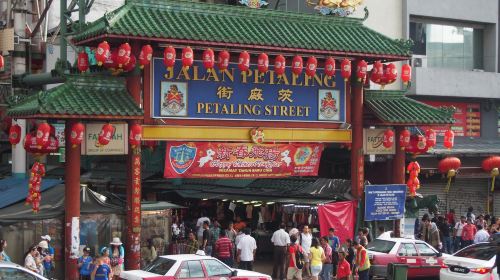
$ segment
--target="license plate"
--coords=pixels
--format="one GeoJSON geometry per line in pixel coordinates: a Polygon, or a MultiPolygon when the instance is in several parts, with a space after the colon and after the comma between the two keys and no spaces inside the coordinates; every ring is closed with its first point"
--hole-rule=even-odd
{"type": "Polygon", "coordinates": [[[450,271],[458,273],[466,274],[470,272],[471,271],[467,268],[458,266],[450,266],[450,271]]]}

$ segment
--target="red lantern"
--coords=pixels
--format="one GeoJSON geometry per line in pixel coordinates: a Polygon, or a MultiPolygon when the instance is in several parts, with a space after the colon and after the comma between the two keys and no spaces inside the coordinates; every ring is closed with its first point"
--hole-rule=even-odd
{"type": "Polygon", "coordinates": [[[202,59],[204,67],[208,70],[209,69],[213,69],[213,68],[215,64],[215,55],[213,50],[209,48],[210,49],[207,49],[203,52],[202,59]]]}
{"type": "Polygon", "coordinates": [[[399,138],[399,144],[402,150],[406,150],[404,149],[409,146],[410,142],[410,138],[411,134],[409,130],[405,129],[401,131],[399,138]]]}
{"type": "Polygon", "coordinates": [[[167,67],[170,71],[175,66],[176,56],[176,51],[174,47],[170,46],[169,46],[164,49],[164,55],[163,60],[165,67],[167,67]]]}
{"type": "Polygon", "coordinates": [[[324,71],[325,75],[330,76],[328,77],[333,77],[335,74],[335,59],[331,57],[328,57],[325,61],[324,71]]]}
{"type": "Polygon", "coordinates": [[[29,152],[31,144],[32,143],[34,142],[34,146],[36,147],[36,137],[34,137],[31,133],[27,133],[24,139],[23,146],[26,151],[29,152]]]}
{"type": "Polygon", "coordinates": [[[70,143],[71,143],[73,148],[75,148],[82,143],[84,135],[84,130],[85,128],[83,124],[79,122],[77,123],[75,123],[71,128],[70,139],[70,143]]]}
{"type": "Polygon", "coordinates": [[[115,69],[118,67],[117,60],[117,50],[115,50],[111,52],[109,56],[107,56],[104,63],[104,67],[108,69],[115,69]]]}
{"type": "Polygon", "coordinates": [[[364,60],[362,60],[358,62],[357,69],[357,74],[358,82],[361,82],[365,80],[367,73],[367,68],[368,66],[366,61],[364,60]]]}
{"type": "Polygon", "coordinates": [[[424,136],[420,135],[412,135],[410,138],[410,142],[409,146],[407,146],[405,150],[409,153],[416,154],[422,154],[427,152],[428,151],[428,147],[426,143],[426,139],[424,136]]]}
{"type": "Polygon", "coordinates": [[[137,124],[133,124],[130,128],[129,142],[132,147],[133,148],[134,148],[139,145],[140,145],[142,137],[142,129],[141,125],[137,124]]]}
{"type": "Polygon", "coordinates": [[[448,157],[443,159],[438,163],[438,168],[439,172],[444,173],[446,173],[448,180],[447,185],[445,191],[448,192],[451,184],[451,179],[456,176],[458,170],[461,166],[461,160],[455,157],[448,157]]]}
{"type": "Polygon", "coordinates": [[[373,65],[373,67],[371,71],[370,80],[375,83],[380,83],[384,73],[384,68],[383,64],[379,61],[376,61],[373,65]]]}
{"type": "Polygon", "coordinates": [[[227,69],[229,65],[230,60],[230,56],[229,52],[224,50],[224,51],[219,52],[218,57],[218,66],[220,71],[223,71],[227,69]]]}
{"type": "Polygon", "coordinates": [[[393,146],[394,142],[394,134],[393,130],[392,130],[388,128],[384,131],[383,140],[383,146],[386,148],[390,148],[393,146]]]}
{"type": "Polygon", "coordinates": [[[89,68],[89,61],[88,54],[85,52],[80,52],[78,55],[77,63],[77,67],[80,72],[86,72],[89,68]]]}
{"type": "Polygon", "coordinates": [[[125,43],[121,44],[118,50],[117,59],[118,67],[121,68],[126,64],[128,63],[130,59],[131,49],[130,45],[128,43],[125,43]]]}
{"type": "Polygon", "coordinates": [[[238,67],[241,72],[245,72],[248,71],[250,64],[250,54],[246,51],[244,51],[240,53],[238,63],[238,67]]]}
{"type": "Polygon", "coordinates": [[[341,63],[341,75],[343,78],[345,82],[347,82],[351,76],[351,61],[347,59],[343,59],[341,63]]]}
{"type": "Polygon", "coordinates": [[[411,81],[411,66],[408,64],[404,64],[402,67],[401,78],[405,86],[406,85],[411,81]]]}
{"type": "Polygon", "coordinates": [[[314,76],[316,73],[318,63],[316,58],[313,56],[311,57],[309,57],[306,64],[306,75],[311,76],[309,77],[314,77],[314,76]]]}
{"type": "Polygon", "coordinates": [[[14,124],[16,125],[11,126],[9,130],[9,140],[11,144],[11,145],[16,145],[20,142],[21,138],[21,126],[18,125],[18,124],[14,124]]]}
{"type": "Polygon", "coordinates": [[[285,72],[286,66],[286,59],[281,55],[277,55],[275,59],[275,63],[274,68],[275,72],[278,76],[282,76],[285,72]]]}
{"type": "Polygon", "coordinates": [[[99,66],[103,65],[108,58],[111,54],[110,52],[110,48],[109,44],[105,41],[103,41],[103,42],[99,44],[95,53],[95,57],[99,66]]]}
{"type": "Polygon", "coordinates": [[[491,178],[492,178],[491,187],[491,192],[495,191],[494,190],[496,177],[500,175],[500,156],[492,156],[488,158],[484,160],[483,159],[482,167],[486,172],[490,172],[491,178]]]}
{"type": "Polygon", "coordinates": [[[42,149],[34,150],[33,153],[42,154],[46,154],[53,153],[57,151],[59,147],[59,143],[58,139],[54,136],[50,136],[49,139],[49,140],[45,145],[40,148],[42,149]]]}
{"type": "Polygon", "coordinates": [[[48,123],[44,122],[39,124],[36,133],[36,142],[37,146],[41,147],[45,145],[46,145],[49,140],[50,132],[50,126],[48,123]]]}
{"type": "Polygon", "coordinates": [[[184,67],[187,71],[193,64],[194,58],[194,54],[192,49],[189,47],[185,47],[182,52],[182,61],[183,69],[184,67]]]}
{"type": "Polygon", "coordinates": [[[123,68],[125,72],[129,72],[133,70],[134,70],[134,69],[136,65],[136,59],[134,55],[131,55],[129,61],[125,64],[123,68]]]}
{"type": "Polygon", "coordinates": [[[261,73],[265,73],[268,71],[269,61],[268,55],[265,53],[261,53],[258,58],[257,64],[258,68],[258,71],[261,73]]]}
{"type": "Polygon", "coordinates": [[[385,67],[384,72],[384,76],[386,83],[390,84],[394,82],[397,78],[397,69],[395,65],[396,64],[390,63],[385,67]]]}
{"type": "Polygon", "coordinates": [[[291,70],[294,76],[295,77],[299,76],[302,72],[303,70],[303,59],[301,56],[297,55],[292,59],[292,63],[291,70]]]}
{"type": "Polygon", "coordinates": [[[436,139],[437,137],[436,132],[432,129],[427,129],[425,133],[427,141],[427,143],[426,143],[429,148],[433,148],[436,144],[436,139]]]}
{"type": "Polygon", "coordinates": [[[4,66],[4,58],[0,53],[0,68],[1,70],[4,66]]]}
{"type": "Polygon", "coordinates": [[[115,128],[110,124],[104,124],[98,136],[98,140],[97,141],[96,146],[104,146],[108,144],[112,139],[113,136],[115,132],[115,128]]]}
{"type": "Polygon", "coordinates": [[[143,46],[139,55],[139,60],[140,68],[143,69],[145,65],[146,66],[149,65],[152,59],[153,50],[150,44],[143,46]]]}
{"type": "Polygon", "coordinates": [[[445,132],[444,139],[444,147],[448,149],[449,149],[453,148],[454,144],[454,132],[450,129],[445,132]]]}

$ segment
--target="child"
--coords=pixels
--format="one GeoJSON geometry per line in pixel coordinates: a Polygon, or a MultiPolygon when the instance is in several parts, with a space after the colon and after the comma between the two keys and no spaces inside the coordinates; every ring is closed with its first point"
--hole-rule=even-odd
{"type": "Polygon", "coordinates": [[[94,280],[110,280],[112,277],[112,273],[111,269],[109,265],[105,263],[104,257],[100,257],[97,261],[97,263],[91,275],[94,280]]]}

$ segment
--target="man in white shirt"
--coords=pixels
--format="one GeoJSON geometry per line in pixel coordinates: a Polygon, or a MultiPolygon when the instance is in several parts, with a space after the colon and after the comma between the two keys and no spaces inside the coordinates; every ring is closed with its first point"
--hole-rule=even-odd
{"type": "MultiPolygon", "coordinates": [[[[304,225],[303,230],[303,231],[300,235],[300,243],[303,250],[305,256],[308,256],[310,252],[310,249],[312,241],[312,235],[308,226],[309,225],[304,225]]],[[[309,258],[305,258],[304,266],[302,271],[303,271],[305,277],[309,278],[311,276],[310,269],[310,263],[309,258]]]]}
{"type": "Polygon", "coordinates": [[[461,247],[462,237],[463,227],[467,224],[466,222],[466,218],[465,216],[461,216],[460,221],[456,223],[455,228],[454,226],[454,231],[455,243],[454,241],[455,248],[455,252],[459,250],[461,247]]]}
{"type": "Polygon", "coordinates": [[[484,229],[482,225],[477,225],[477,228],[478,230],[474,238],[474,244],[483,242],[487,242],[490,236],[486,230],[484,229]]]}
{"type": "Polygon", "coordinates": [[[287,247],[290,243],[290,238],[289,234],[285,230],[285,223],[280,224],[280,229],[274,232],[272,236],[271,241],[274,245],[274,261],[272,278],[277,280],[279,272],[279,279],[284,280],[286,276],[285,272],[285,268],[287,251],[287,247]]]}
{"type": "Polygon", "coordinates": [[[257,247],[256,242],[254,238],[250,236],[250,229],[246,228],[242,230],[244,234],[240,239],[237,245],[237,261],[239,264],[239,269],[249,270],[252,271],[253,269],[253,263],[257,247]]]}

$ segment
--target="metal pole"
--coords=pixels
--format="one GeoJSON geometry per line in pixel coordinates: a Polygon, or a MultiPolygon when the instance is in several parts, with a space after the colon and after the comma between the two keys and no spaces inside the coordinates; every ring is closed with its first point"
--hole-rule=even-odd
{"type": "Polygon", "coordinates": [[[86,7],[86,0],[79,0],[78,4],[79,8],[79,24],[80,30],[83,30],[85,25],[85,21],[86,7]]]}
{"type": "Polygon", "coordinates": [[[60,54],[61,68],[63,71],[66,70],[67,54],[67,46],[66,37],[65,39],[67,32],[66,20],[67,10],[67,0],[60,0],[60,35],[59,33],[60,39],[60,54]]]}

